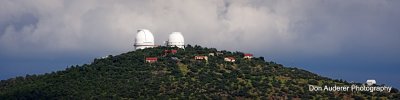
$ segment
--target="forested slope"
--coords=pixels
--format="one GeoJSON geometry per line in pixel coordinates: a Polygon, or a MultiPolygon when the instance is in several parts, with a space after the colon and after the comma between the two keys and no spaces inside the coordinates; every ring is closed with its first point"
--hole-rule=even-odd
{"type": "Polygon", "coordinates": [[[113,99],[147,99],[151,98],[160,99],[170,98],[191,99],[234,99],[249,98],[272,99],[311,98],[309,99],[346,99],[350,98],[361,99],[399,99],[400,96],[397,89],[392,89],[392,93],[384,92],[310,92],[307,85],[351,85],[348,82],[326,78],[302,69],[285,67],[274,62],[268,61],[264,61],[264,57],[255,57],[251,59],[244,59],[242,52],[219,51],[213,48],[209,48],[188,45],[185,49],[172,48],[168,47],[159,47],[133,51],[114,56],[109,56],[106,58],[97,58],[90,64],[79,65],[71,66],[62,71],[53,72],[40,75],[30,75],[0,81],[0,99],[83,99],[81,98],[92,99],[104,98],[113,99]],[[145,57],[156,57],[159,59],[154,63],[149,63],[145,62],[145,57]],[[201,56],[199,55],[207,56],[209,60],[195,60],[193,56],[201,56]],[[224,61],[224,57],[234,57],[236,62],[228,62],[224,61]],[[164,53],[164,50],[177,50],[177,54],[168,53],[164,53]],[[214,56],[208,55],[211,53],[215,54],[214,56]]]}

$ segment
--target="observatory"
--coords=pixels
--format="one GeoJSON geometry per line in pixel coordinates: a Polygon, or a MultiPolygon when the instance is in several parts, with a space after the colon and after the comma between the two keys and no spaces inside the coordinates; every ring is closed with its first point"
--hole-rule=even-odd
{"type": "Polygon", "coordinates": [[[142,30],[138,30],[137,33],[135,40],[135,45],[134,43],[135,49],[141,49],[154,47],[154,39],[153,35],[149,30],[145,29],[140,29],[142,30]]]}
{"type": "Polygon", "coordinates": [[[369,78],[366,82],[367,85],[370,86],[374,84],[376,84],[376,80],[370,79],[369,78]]]}
{"type": "Polygon", "coordinates": [[[180,33],[182,32],[172,32],[169,36],[169,40],[167,42],[167,46],[173,47],[177,46],[176,47],[180,48],[184,48],[184,38],[182,34],[180,33]]]}

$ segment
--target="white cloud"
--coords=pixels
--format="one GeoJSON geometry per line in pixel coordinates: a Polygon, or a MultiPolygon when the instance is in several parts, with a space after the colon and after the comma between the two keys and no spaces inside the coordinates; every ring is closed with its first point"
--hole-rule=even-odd
{"type": "MultiPolygon", "coordinates": [[[[147,28],[153,32],[159,45],[166,40],[169,33],[175,31],[182,31],[187,43],[232,50],[239,50],[255,52],[289,54],[299,53],[317,55],[332,55],[340,51],[353,35],[365,29],[379,32],[379,28],[372,28],[387,20],[379,18],[392,14],[394,5],[383,1],[342,2],[332,1],[280,1],[271,1],[255,0],[251,1],[235,0],[230,1],[220,0],[150,0],[144,1],[122,0],[118,1],[86,0],[39,0],[35,1],[15,0],[2,0],[0,4],[0,22],[5,24],[0,24],[0,45],[1,53],[6,54],[43,53],[50,52],[60,53],[65,52],[108,52],[112,51],[123,52],[133,49],[132,45],[137,29],[147,28]],[[30,20],[38,20],[31,22],[20,22],[26,14],[30,20]],[[372,23],[372,25],[362,25],[365,23],[372,23]]],[[[379,35],[370,32],[367,37],[379,35]]]]}

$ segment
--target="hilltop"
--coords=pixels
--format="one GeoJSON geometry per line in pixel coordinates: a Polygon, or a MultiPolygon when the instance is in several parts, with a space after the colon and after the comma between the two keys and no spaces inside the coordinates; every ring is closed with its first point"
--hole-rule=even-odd
{"type": "Polygon", "coordinates": [[[40,75],[28,75],[0,81],[0,99],[80,99],[84,98],[89,99],[97,99],[101,98],[116,99],[147,99],[151,98],[156,99],[174,98],[183,99],[239,99],[248,98],[271,99],[292,99],[296,98],[309,99],[390,99],[400,98],[400,94],[396,88],[389,92],[353,92],[349,91],[341,92],[317,92],[309,91],[309,85],[349,85],[354,84],[361,85],[361,83],[350,83],[339,79],[333,79],[321,76],[302,69],[287,67],[271,61],[265,61],[263,57],[244,58],[245,53],[241,52],[219,51],[214,48],[187,45],[185,49],[174,48],[170,47],[159,47],[143,49],[129,52],[114,56],[110,55],[104,58],[96,58],[92,63],[80,65],[71,66],[62,71],[53,72],[40,75]],[[158,59],[151,62],[146,62],[146,58],[150,57],[158,59]],[[195,56],[207,56],[207,60],[203,59],[195,59],[195,56]],[[234,62],[225,61],[225,57],[229,57],[234,58],[234,62]],[[176,50],[176,53],[168,52],[164,50],[176,50]]]}

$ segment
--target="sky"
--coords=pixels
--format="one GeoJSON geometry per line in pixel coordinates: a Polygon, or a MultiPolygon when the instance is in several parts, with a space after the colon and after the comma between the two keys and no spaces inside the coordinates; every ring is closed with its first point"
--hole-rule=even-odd
{"type": "Polygon", "coordinates": [[[394,0],[116,0],[0,0],[0,79],[6,79],[29,74],[41,74],[54,71],[62,70],[69,66],[90,63],[93,59],[108,55],[115,55],[134,50],[133,45],[135,36],[138,29],[149,29],[154,35],[156,44],[161,44],[168,39],[168,34],[175,31],[180,31],[184,35],[186,44],[198,45],[216,48],[220,50],[241,51],[264,57],[268,61],[273,61],[289,67],[298,67],[331,78],[364,83],[368,79],[375,79],[378,84],[384,84],[400,88],[400,0],[394,0]]]}

